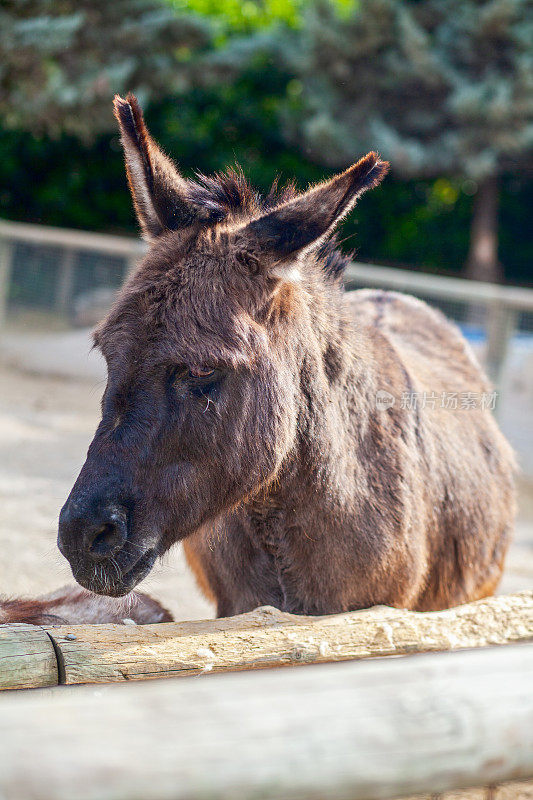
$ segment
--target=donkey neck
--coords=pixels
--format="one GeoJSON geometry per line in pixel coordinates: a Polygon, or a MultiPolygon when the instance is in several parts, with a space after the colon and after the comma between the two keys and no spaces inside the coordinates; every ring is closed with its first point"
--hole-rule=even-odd
{"type": "Polygon", "coordinates": [[[332,307],[331,313],[305,342],[297,354],[300,388],[297,427],[297,441],[268,490],[260,493],[247,505],[254,528],[267,549],[275,550],[277,538],[284,529],[298,524],[302,517],[308,518],[310,509],[315,509],[315,519],[333,518],[342,513],[342,509],[352,504],[357,478],[364,465],[358,463],[359,442],[369,429],[371,416],[375,411],[375,394],[377,366],[369,330],[356,330],[344,305],[338,307],[332,307]]]}
{"type": "Polygon", "coordinates": [[[299,337],[300,344],[295,356],[299,381],[297,435],[294,445],[268,489],[255,496],[242,510],[242,527],[262,557],[256,556],[263,569],[256,577],[259,582],[265,581],[265,594],[283,609],[297,613],[324,613],[322,605],[316,604],[313,598],[326,596],[334,566],[329,563],[333,553],[347,550],[346,536],[371,504],[369,484],[365,477],[370,462],[379,462],[376,449],[380,447],[379,420],[376,414],[376,393],[381,356],[381,335],[368,327],[353,326],[344,306],[332,309],[328,317],[321,315],[322,325],[308,326],[308,335],[299,337]]]}

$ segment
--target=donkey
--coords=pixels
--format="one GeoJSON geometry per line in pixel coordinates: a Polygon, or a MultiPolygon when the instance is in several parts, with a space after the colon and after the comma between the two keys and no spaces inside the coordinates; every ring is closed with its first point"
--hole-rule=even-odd
{"type": "Polygon", "coordinates": [[[291,187],[259,197],[237,169],[211,177],[184,178],[151,138],[135,96],[114,98],[133,203],[150,250],[93,336],[108,365],[108,380],[102,401],[102,418],[80,474],[60,514],[58,544],[79,583],[97,593],[119,596],[130,592],[173,544],[183,539],[186,556],[202,590],[215,603],[218,615],[234,615],[266,603],[297,614],[325,614],[382,604],[418,610],[440,609],[492,594],[500,578],[514,518],[514,462],[512,452],[487,408],[454,409],[441,403],[402,402],[407,397],[479,396],[491,389],[461,333],[443,315],[414,298],[391,292],[363,290],[346,294],[341,283],[346,260],[336,247],[334,230],[362,193],[381,182],[389,166],[372,152],[340,174],[299,194],[291,187]]]}
{"type": "Polygon", "coordinates": [[[172,621],[172,616],[160,603],[144,593],[134,592],[124,601],[119,601],[93,594],[77,587],[66,586],[35,599],[18,598],[14,599],[0,599],[0,625],[14,622],[50,626],[66,624],[122,623],[137,625],[172,621]]]}

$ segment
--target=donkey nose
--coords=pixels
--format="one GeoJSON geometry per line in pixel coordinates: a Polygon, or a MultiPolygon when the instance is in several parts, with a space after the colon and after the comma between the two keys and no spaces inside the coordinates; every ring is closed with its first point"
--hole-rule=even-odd
{"type": "Polygon", "coordinates": [[[84,543],[86,550],[91,558],[95,561],[100,561],[111,557],[121,550],[125,543],[127,538],[127,526],[124,516],[114,509],[109,511],[107,515],[103,515],[99,523],[90,527],[85,531],[84,538],[84,543]]]}

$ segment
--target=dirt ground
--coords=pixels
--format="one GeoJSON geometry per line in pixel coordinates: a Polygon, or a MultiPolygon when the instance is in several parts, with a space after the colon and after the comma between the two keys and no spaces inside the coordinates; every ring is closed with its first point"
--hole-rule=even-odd
{"type": "MultiPolygon", "coordinates": [[[[5,595],[34,595],[73,581],[68,565],[56,548],[56,528],[59,511],[82,465],[99,416],[99,402],[103,387],[103,381],[45,377],[0,365],[0,592],[5,595]]],[[[142,588],[161,600],[178,620],[213,617],[213,608],[201,595],[184,561],[180,547],[175,547],[142,584],[142,588]]],[[[499,591],[510,592],[533,587],[533,492],[522,490],[516,538],[508,557],[506,572],[499,591]]]]}

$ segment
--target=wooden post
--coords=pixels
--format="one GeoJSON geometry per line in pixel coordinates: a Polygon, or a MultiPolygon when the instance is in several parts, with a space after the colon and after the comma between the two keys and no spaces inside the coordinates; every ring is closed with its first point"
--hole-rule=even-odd
{"type": "Polygon", "coordinates": [[[131,275],[136,269],[143,255],[139,253],[135,253],[135,254],[126,259],[126,268],[124,278],[125,279],[131,275]]]}
{"type": "Polygon", "coordinates": [[[36,626],[21,624],[0,625],[0,689],[10,689],[31,688],[52,686],[58,684],[58,668],[57,659],[52,640],[45,631],[36,626]]]}
{"type": "Polygon", "coordinates": [[[517,313],[514,309],[506,307],[504,303],[494,303],[488,305],[486,318],[487,342],[486,362],[488,375],[496,387],[500,388],[503,369],[511,340],[516,328],[517,313]]]}
{"type": "Polygon", "coordinates": [[[0,797],[4,800],[73,800],[123,800],[130,797],[146,800],[227,800],[261,798],[265,800],[370,800],[490,784],[533,777],[533,644],[475,651],[313,667],[301,670],[279,670],[215,676],[208,681],[188,680],[129,685],[48,690],[44,693],[10,693],[0,703],[0,797]]]}
{"type": "Polygon", "coordinates": [[[67,313],[70,309],[72,301],[72,296],[74,281],[75,250],[71,248],[66,248],[63,252],[63,256],[60,263],[56,291],[55,306],[56,310],[62,313],[67,313]]]}
{"type": "Polygon", "coordinates": [[[0,331],[4,326],[6,321],[9,293],[12,266],[13,244],[7,237],[0,236],[0,331]]]}

